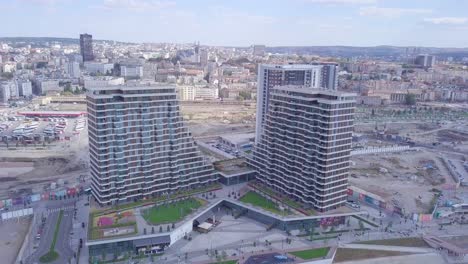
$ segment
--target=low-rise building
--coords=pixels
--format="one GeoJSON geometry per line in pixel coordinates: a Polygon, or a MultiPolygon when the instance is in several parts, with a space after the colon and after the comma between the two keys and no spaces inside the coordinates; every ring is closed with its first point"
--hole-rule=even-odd
{"type": "Polygon", "coordinates": [[[109,74],[113,71],[114,67],[114,64],[110,63],[89,62],[88,62],[85,62],[84,65],[85,69],[88,73],[95,74],[109,74]]]}
{"type": "Polygon", "coordinates": [[[127,66],[123,65],[121,66],[120,67],[120,76],[127,78],[142,78],[143,76],[143,67],[141,66],[127,66]]]}

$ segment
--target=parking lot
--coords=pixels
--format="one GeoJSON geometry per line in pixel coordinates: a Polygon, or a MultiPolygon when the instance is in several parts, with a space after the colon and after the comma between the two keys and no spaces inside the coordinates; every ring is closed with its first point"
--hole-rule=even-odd
{"type": "Polygon", "coordinates": [[[0,117],[0,134],[3,145],[9,148],[14,147],[15,143],[17,147],[21,144],[22,146],[33,145],[40,146],[40,144],[46,145],[58,140],[72,140],[86,128],[86,118],[81,116],[75,117],[30,117],[17,115],[15,116],[0,117]]]}

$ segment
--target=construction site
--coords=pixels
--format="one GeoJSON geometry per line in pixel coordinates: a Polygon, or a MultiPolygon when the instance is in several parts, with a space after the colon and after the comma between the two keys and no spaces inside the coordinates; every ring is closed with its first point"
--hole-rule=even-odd
{"type": "MultiPolygon", "coordinates": [[[[437,202],[436,195],[442,190],[452,190],[461,185],[457,178],[457,173],[450,169],[448,164],[452,162],[463,164],[466,160],[468,137],[466,121],[438,123],[423,123],[416,122],[380,123],[358,123],[355,127],[355,139],[353,144],[356,149],[372,147],[377,148],[383,148],[387,146],[404,145],[410,146],[407,151],[384,153],[378,153],[362,155],[353,155],[349,180],[351,184],[379,196],[384,200],[396,206],[403,208],[406,213],[430,214],[437,202]]],[[[466,170],[460,165],[459,176],[466,175],[466,170]]]]}

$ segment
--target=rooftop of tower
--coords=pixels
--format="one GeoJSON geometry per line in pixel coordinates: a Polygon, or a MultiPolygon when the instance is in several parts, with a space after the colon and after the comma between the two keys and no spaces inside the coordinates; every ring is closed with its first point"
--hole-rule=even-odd
{"type": "MultiPolygon", "coordinates": [[[[340,101],[354,101],[356,96],[357,96],[355,93],[345,92],[333,90],[325,89],[311,89],[310,87],[291,85],[287,85],[285,86],[276,86],[272,89],[275,90],[279,90],[287,92],[298,93],[300,93],[310,95],[323,95],[335,97],[340,101]]],[[[319,99],[328,100],[332,100],[332,98],[321,98],[319,99]]],[[[313,99],[317,99],[319,98],[315,98],[313,99]]]]}

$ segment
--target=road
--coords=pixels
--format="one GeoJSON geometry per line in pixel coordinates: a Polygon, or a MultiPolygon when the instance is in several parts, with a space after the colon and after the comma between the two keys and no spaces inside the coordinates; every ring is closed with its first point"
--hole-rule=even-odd
{"type": "MultiPolygon", "coordinates": [[[[50,250],[50,246],[53,240],[54,232],[57,221],[58,220],[59,212],[55,212],[50,214],[47,218],[42,234],[39,245],[34,253],[26,259],[25,264],[31,263],[38,263],[41,256],[45,254],[50,250]]],[[[32,236],[35,236],[35,233],[33,233],[32,236]]]]}
{"type": "MultiPolygon", "coordinates": [[[[72,224],[74,208],[74,201],[69,201],[58,203],[55,201],[47,205],[45,212],[41,212],[46,218],[46,220],[39,244],[35,251],[23,262],[26,264],[30,264],[39,263],[39,258],[48,252],[53,241],[55,230],[60,212],[63,211],[62,219],[59,228],[57,239],[55,246],[55,251],[59,254],[59,258],[51,264],[59,264],[68,263],[69,259],[73,258],[73,252],[70,245],[70,233],[72,229],[72,224]]],[[[37,234],[32,232],[31,236],[35,236],[37,234]]]]}

